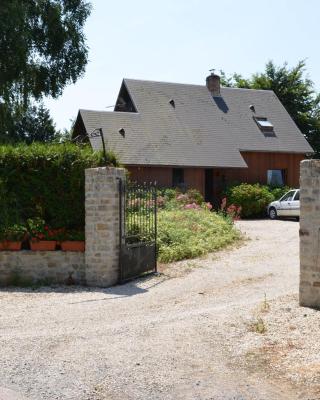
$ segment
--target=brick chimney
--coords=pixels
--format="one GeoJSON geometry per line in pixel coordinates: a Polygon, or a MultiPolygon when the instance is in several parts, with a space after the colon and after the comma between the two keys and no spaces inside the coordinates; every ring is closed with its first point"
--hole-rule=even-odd
{"type": "Polygon", "coordinates": [[[215,74],[213,71],[212,71],[210,75],[206,78],[206,85],[208,89],[213,97],[217,97],[221,96],[220,89],[220,76],[215,74]]]}

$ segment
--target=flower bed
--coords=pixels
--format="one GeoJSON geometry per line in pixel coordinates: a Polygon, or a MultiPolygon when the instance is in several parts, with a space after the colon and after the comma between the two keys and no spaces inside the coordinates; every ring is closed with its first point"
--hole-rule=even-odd
{"type": "MultiPolygon", "coordinates": [[[[238,218],[238,210],[230,209],[227,211],[218,213],[210,211],[213,206],[209,203],[205,203],[200,193],[195,190],[190,190],[185,193],[182,193],[174,189],[163,189],[158,191],[157,203],[158,207],[158,234],[157,238],[158,254],[158,260],[161,262],[170,262],[184,259],[197,257],[217,250],[227,245],[240,238],[240,232],[234,228],[233,220],[238,218]]],[[[136,218],[131,218],[130,221],[135,221],[139,216],[137,204],[144,204],[143,209],[143,213],[148,212],[148,204],[142,199],[137,199],[132,206],[130,211],[137,214],[136,218]]],[[[132,229],[132,234],[138,237],[137,226],[133,223],[129,230],[132,229]]]]}

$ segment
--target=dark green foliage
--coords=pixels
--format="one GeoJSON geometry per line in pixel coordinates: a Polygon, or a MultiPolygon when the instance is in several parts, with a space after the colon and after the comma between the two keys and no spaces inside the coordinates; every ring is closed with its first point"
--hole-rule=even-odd
{"type": "Polygon", "coordinates": [[[241,207],[241,217],[248,218],[266,216],[266,209],[268,204],[273,201],[281,198],[284,194],[288,192],[291,188],[287,186],[279,187],[273,187],[265,185],[244,183],[228,187],[226,193],[227,205],[233,204],[241,207]]]}
{"type": "MultiPolygon", "coordinates": [[[[11,225],[18,223],[25,223],[28,218],[42,218],[53,228],[65,227],[73,229],[84,228],[84,172],[86,168],[103,166],[103,158],[101,153],[95,152],[88,146],[81,147],[69,144],[53,144],[47,145],[39,144],[11,146],[0,146],[0,224],[11,225]]],[[[117,165],[117,160],[113,154],[109,152],[108,157],[109,165],[117,165]]]]}
{"type": "MultiPolygon", "coordinates": [[[[14,133],[14,129],[21,116],[28,120],[21,126],[38,139],[40,131],[36,132],[28,122],[31,114],[34,118],[36,113],[32,109],[31,103],[40,101],[44,96],[51,96],[57,98],[68,84],[75,83],[84,73],[87,62],[88,52],[83,31],[85,23],[90,13],[90,4],[84,0],[9,0],[1,2],[0,11],[0,26],[1,30],[0,41],[0,141],[4,142],[4,137],[9,136],[12,142],[19,140],[14,133]]],[[[39,140],[48,140],[44,135],[52,134],[42,132],[39,140]]]]}
{"type": "Polygon", "coordinates": [[[274,200],[273,194],[269,191],[268,187],[257,184],[252,185],[250,184],[245,183],[229,188],[226,194],[227,200],[227,204],[229,205],[233,204],[241,207],[241,217],[260,217],[266,214],[266,208],[268,204],[274,200]]]}
{"type": "Polygon", "coordinates": [[[318,158],[320,155],[320,95],[316,93],[313,82],[307,77],[305,77],[306,64],[303,59],[296,66],[289,68],[286,62],[283,66],[277,66],[271,61],[267,62],[265,72],[253,74],[249,79],[244,78],[238,74],[234,74],[229,78],[221,71],[221,82],[224,86],[255,89],[273,90],[295,122],[301,131],[305,136],[315,151],[318,158]]]}
{"type": "Polygon", "coordinates": [[[83,0],[11,0],[1,2],[0,13],[0,24],[1,28],[0,45],[0,95],[6,101],[11,100],[13,96],[18,95],[24,100],[30,97],[38,99],[44,95],[59,96],[66,85],[74,82],[83,74],[87,61],[87,49],[83,32],[83,28],[90,11],[90,4],[83,0]]]}
{"type": "Polygon", "coordinates": [[[34,105],[26,107],[18,106],[13,107],[7,115],[3,117],[2,124],[3,122],[3,128],[0,132],[0,144],[7,144],[19,142],[23,142],[29,144],[36,141],[41,142],[50,142],[59,137],[59,132],[56,131],[54,122],[53,121],[48,110],[41,104],[38,106],[34,105]]]}

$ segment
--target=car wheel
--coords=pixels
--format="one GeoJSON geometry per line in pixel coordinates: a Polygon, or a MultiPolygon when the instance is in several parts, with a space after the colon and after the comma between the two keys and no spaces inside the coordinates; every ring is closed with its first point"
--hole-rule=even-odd
{"type": "Polygon", "coordinates": [[[270,219],[277,219],[277,212],[275,208],[273,207],[271,207],[269,211],[269,215],[270,219]]]}

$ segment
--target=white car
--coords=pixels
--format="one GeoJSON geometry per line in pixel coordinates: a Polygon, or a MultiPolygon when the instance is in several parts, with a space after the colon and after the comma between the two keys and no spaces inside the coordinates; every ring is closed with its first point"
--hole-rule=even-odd
{"type": "Polygon", "coordinates": [[[278,217],[293,217],[299,220],[300,214],[300,189],[293,189],[288,192],[278,200],[273,202],[268,205],[267,211],[270,219],[275,219],[278,217]]]}

